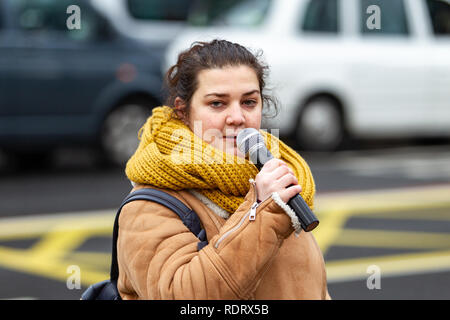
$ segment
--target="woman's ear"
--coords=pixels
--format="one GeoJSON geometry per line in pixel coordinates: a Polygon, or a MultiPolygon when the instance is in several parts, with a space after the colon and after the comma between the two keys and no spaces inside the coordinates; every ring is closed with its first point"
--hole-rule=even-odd
{"type": "Polygon", "coordinates": [[[179,98],[181,97],[176,97],[174,103],[174,107],[176,115],[186,124],[187,124],[187,117],[186,108],[186,104],[183,99],[179,98]]]}

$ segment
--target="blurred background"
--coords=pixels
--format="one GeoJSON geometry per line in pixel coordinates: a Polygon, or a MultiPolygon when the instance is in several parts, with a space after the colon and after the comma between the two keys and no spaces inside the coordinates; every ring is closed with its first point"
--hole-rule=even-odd
{"type": "Polygon", "coordinates": [[[137,132],[155,107],[164,103],[163,75],[179,53],[194,42],[220,38],[237,42],[256,52],[261,49],[263,59],[270,66],[269,89],[280,101],[281,109],[278,117],[266,119],[262,128],[278,130],[280,137],[299,152],[311,167],[317,186],[315,209],[321,223],[313,232],[324,254],[331,296],[335,299],[450,299],[450,91],[450,0],[0,0],[0,299],[78,299],[89,285],[108,278],[110,260],[112,227],[116,209],[131,187],[124,173],[124,164],[138,146],[137,132]]]}

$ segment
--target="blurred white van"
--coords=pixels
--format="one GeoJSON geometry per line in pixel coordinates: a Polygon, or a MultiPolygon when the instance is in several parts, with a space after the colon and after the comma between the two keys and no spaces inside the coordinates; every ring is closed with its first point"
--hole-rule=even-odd
{"type": "Polygon", "coordinates": [[[346,137],[417,137],[450,135],[450,2],[445,0],[248,0],[235,6],[204,26],[193,26],[187,29],[172,42],[167,52],[163,71],[176,61],[177,54],[188,47],[195,41],[219,38],[237,42],[253,50],[262,49],[266,61],[270,67],[269,85],[281,102],[281,111],[277,117],[264,123],[266,128],[279,128],[281,136],[293,136],[302,148],[316,150],[331,150],[340,146],[346,137]]]}

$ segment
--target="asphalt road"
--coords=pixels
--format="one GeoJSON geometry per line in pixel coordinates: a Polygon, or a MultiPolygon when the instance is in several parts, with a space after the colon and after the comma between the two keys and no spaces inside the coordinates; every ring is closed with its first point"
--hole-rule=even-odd
{"type": "MultiPolygon", "coordinates": [[[[414,145],[376,146],[362,150],[331,153],[301,153],[311,167],[317,185],[316,211],[321,223],[313,232],[324,254],[331,297],[335,299],[450,299],[450,172],[450,144],[435,144],[431,145],[414,145]]],[[[79,299],[82,292],[89,284],[107,278],[110,263],[111,231],[115,210],[131,187],[122,170],[100,166],[85,150],[61,150],[55,155],[53,164],[46,168],[36,167],[11,168],[0,158],[0,299],[79,299]]]]}

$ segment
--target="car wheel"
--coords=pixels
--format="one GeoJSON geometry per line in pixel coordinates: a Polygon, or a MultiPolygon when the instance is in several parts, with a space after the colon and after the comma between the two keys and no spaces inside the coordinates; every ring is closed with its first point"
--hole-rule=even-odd
{"type": "Polygon", "coordinates": [[[114,165],[123,166],[134,153],[138,146],[139,142],[137,135],[140,128],[144,125],[146,120],[151,115],[151,108],[144,104],[134,103],[126,103],[111,111],[107,116],[104,121],[101,133],[101,145],[108,162],[114,165]]]}
{"type": "Polygon", "coordinates": [[[345,134],[343,116],[336,102],[330,98],[324,97],[318,97],[306,103],[302,109],[299,119],[295,134],[296,141],[300,148],[307,150],[318,151],[333,151],[340,147],[343,143],[345,134]]]}

